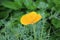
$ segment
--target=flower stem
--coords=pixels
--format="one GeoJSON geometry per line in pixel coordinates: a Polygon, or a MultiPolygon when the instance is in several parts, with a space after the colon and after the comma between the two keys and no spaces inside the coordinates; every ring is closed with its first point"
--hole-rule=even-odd
{"type": "Polygon", "coordinates": [[[33,25],[33,30],[34,36],[34,40],[36,40],[36,25],[33,25]]]}

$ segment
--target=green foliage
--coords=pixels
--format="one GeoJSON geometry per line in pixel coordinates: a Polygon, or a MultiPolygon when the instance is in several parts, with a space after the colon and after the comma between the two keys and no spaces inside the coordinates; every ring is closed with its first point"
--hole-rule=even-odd
{"type": "Polygon", "coordinates": [[[5,2],[3,2],[2,5],[8,8],[16,10],[20,8],[20,5],[17,4],[19,3],[7,1],[5,2]]]}
{"type": "Polygon", "coordinates": [[[56,28],[60,28],[60,20],[56,19],[52,19],[52,23],[56,28]]]}
{"type": "Polygon", "coordinates": [[[7,18],[9,13],[5,11],[6,12],[0,12],[0,18],[7,18]]]}
{"type": "Polygon", "coordinates": [[[60,0],[0,0],[0,40],[60,40],[60,0]],[[29,12],[32,12],[30,11],[34,11],[41,14],[42,15],[42,19],[35,24],[31,25],[31,24],[26,26],[21,24],[20,22],[20,18],[24,15],[29,12]]]}
{"type": "Polygon", "coordinates": [[[50,0],[47,2],[49,2],[51,6],[55,7],[56,10],[60,11],[60,0],[50,0]]]}
{"type": "Polygon", "coordinates": [[[36,8],[35,2],[34,2],[31,0],[23,0],[24,4],[26,7],[27,8],[31,10],[37,9],[36,8]]]}
{"type": "Polygon", "coordinates": [[[44,2],[39,2],[37,8],[42,9],[46,9],[48,6],[49,5],[44,2]]]}

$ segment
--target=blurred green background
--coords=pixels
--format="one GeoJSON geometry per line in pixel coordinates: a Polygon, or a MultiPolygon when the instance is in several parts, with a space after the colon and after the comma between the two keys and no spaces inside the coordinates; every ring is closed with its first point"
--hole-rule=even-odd
{"type": "Polygon", "coordinates": [[[0,0],[0,40],[60,40],[60,0],[0,0]],[[31,12],[34,11],[41,14],[42,15],[42,19],[40,21],[33,25],[29,25],[25,26],[20,23],[20,20],[21,16],[29,12],[31,12]]]}

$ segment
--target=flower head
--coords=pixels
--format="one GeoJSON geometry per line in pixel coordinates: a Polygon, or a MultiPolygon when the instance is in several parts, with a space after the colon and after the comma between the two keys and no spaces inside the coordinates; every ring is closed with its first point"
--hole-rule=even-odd
{"type": "Polygon", "coordinates": [[[20,22],[24,25],[33,24],[39,21],[42,17],[41,15],[36,13],[37,12],[31,12],[27,14],[26,14],[21,17],[20,22]]]}

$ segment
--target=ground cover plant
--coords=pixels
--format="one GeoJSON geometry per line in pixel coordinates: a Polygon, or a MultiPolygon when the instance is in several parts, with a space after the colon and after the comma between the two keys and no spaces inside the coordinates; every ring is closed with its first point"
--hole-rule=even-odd
{"type": "Polygon", "coordinates": [[[0,40],[60,40],[60,0],[0,0],[0,40]]]}

